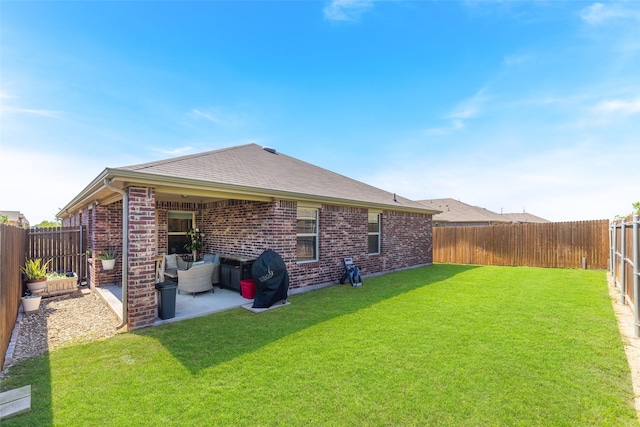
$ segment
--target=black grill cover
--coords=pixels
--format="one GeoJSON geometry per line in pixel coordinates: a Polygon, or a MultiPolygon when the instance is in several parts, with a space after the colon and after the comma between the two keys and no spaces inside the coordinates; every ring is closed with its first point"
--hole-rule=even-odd
{"type": "Polygon", "coordinates": [[[252,265],[252,276],[256,284],[256,292],[252,308],[268,308],[277,303],[286,301],[289,287],[289,276],[284,262],[278,253],[272,250],[265,250],[252,265]]]}

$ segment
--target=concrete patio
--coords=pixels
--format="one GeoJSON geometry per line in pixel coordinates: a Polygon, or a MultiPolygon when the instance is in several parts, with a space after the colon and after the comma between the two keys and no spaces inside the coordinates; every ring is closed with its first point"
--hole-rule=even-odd
{"type": "MultiPolygon", "coordinates": [[[[163,320],[158,317],[157,309],[154,325],[178,321],[190,318],[203,316],[241,306],[251,304],[254,300],[243,298],[239,292],[214,286],[214,293],[209,292],[199,293],[194,296],[192,294],[180,293],[176,295],[176,300],[175,317],[170,319],[163,320]]],[[[108,285],[95,288],[95,292],[100,295],[107,305],[121,321],[122,319],[122,287],[119,285],[108,285]]]]}

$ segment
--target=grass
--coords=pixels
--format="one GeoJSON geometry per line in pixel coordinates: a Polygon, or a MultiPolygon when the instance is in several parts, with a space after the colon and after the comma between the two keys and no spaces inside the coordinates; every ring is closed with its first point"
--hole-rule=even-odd
{"type": "Polygon", "coordinates": [[[604,271],[437,265],[365,279],[363,287],[337,286],[291,297],[289,306],[257,315],[239,309],[120,335],[104,341],[66,347],[13,367],[1,387],[6,390],[32,383],[32,412],[3,422],[3,426],[87,425],[114,426],[182,425],[287,426],[309,425],[420,426],[431,425],[480,426],[521,426],[637,425],[630,374],[608,293],[604,271]]]}

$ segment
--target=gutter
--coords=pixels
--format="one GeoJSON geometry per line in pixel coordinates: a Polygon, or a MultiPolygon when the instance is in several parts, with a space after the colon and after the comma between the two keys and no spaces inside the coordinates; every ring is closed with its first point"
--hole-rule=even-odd
{"type": "Polygon", "coordinates": [[[128,321],[128,213],[129,207],[128,209],[129,202],[127,193],[123,190],[113,186],[107,177],[103,180],[105,187],[122,195],[123,204],[122,239],[122,303],[123,307],[122,320],[121,324],[116,327],[117,330],[127,325],[128,321]]]}

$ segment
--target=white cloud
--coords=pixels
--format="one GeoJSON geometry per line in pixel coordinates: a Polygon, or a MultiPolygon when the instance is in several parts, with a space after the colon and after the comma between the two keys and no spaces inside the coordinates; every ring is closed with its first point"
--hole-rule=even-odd
{"type": "Polygon", "coordinates": [[[34,115],[43,117],[54,118],[59,117],[62,112],[54,110],[34,109],[20,108],[16,107],[2,106],[0,109],[0,115],[4,116],[5,115],[23,114],[30,115],[34,115]]]}
{"type": "Polygon", "coordinates": [[[470,98],[461,102],[450,112],[443,117],[450,122],[447,126],[430,128],[426,130],[426,134],[437,135],[446,135],[452,132],[466,128],[466,120],[474,118],[481,114],[482,108],[489,98],[486,94],[486,89],[484,88],[470,98]]]}
{"type": "Polygon", "coordinates": [[[515,54],[511,55],[504,56],[504,64],[508,67],[516,66],[530,62],[534,59],[534,55],[530,54],[515,54]]]}
{"type": "Polygon", "coordinates": [[[599,104],[594,107],[595,112],[604,113],[620,113],[624,115],[629,115],[636,114],[640,113],[640,98],[633,100],[613,100],[605,101],[599,104]]]}
{"type": "Polygon", "coordinates": [[[592,25],[597,25],[615,19],[625,19],[640,20],[640,12],[630,8],[626,8],[620,4],[611,4],[595,3],[581,10],[581,18],[588,23],[592,25]]]}
{"type": "Polygon", "coordinates": [[[374,0],[332,0],[324,9],[324,15],[326,19],[334,21],[355,21],[364,13],[370,10],[373,6],[374,0]]]}
{"type": "Polygon", "coordinates": [[[152,150],[163,154],[164,155],[175,156],[179,156],[188,154],[194,151],[194,147],[190,146],[186,146],[184,147],[180,147],[168,150],[169,149],[162,149],[156,148],[152,150]]]}
{"type": "Polygon", "coordinates": [[[197,118],[203,118],[215,124],[223,126],[236,126],[240,124],[241,120],[236,113],[224,112],[217,108],[210,108],[205,110],[195,109],[191,110],[190,115],[197,118]]]}

